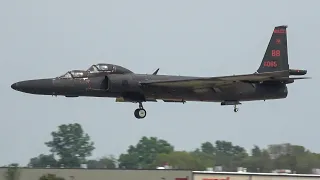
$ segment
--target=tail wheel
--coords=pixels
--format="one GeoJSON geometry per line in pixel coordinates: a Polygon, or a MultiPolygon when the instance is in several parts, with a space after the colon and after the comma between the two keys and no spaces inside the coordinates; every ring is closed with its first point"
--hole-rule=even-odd
{"type": "Polygon", "coordinates": [[[137,119],[141,119],[146,117],[146,110],[142,108],[139,108],[134,111],[134,115],[137,119]]]}

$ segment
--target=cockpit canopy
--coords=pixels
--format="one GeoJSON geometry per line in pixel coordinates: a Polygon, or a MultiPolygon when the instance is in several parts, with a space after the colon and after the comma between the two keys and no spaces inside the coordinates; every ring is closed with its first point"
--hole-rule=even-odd
{"type": "Polygon", "coordinates": [[[61,76],[58,77],[60,78],[68,79],[71,78],[83,78],[88,76],[88,72],[83,70],[71,70],[73,71],[69,71],[65,74],[61,76]]]}
{"type": "Polygon", "coordinates": [[[100,63],[98,64],[93,65],[88,69],[86,70],[90,73],[95,73],[104,72],[112,74],[120,74],[133,73],[133,72],[127,69],[117,65],[109,64],[100,63]]]}
{"type": "Polygon", "coordinates": [[[133,73],[133,72],[127,69],[117,65],[108,64],[104,64],[100,63],[102,64],[97,64],[90,66],[90,68],[86,70],[75,70],[69,71],[63,75],[58,77],[59,78],[67,79],[78,78],[82,78],[95,76],[99,75],[98,76],[100,75],[95,73],[115,74],[120,74],[133,73]]]}
{"type": "Polygon", "coordinates": [[[100,72],[102,71],[107,72],[111,72],[115,70],[115,67],[111,65],[105,64],[95,64],[97,65],[93,65],[86,71],[89,71],[91,73],[100,72]]]}

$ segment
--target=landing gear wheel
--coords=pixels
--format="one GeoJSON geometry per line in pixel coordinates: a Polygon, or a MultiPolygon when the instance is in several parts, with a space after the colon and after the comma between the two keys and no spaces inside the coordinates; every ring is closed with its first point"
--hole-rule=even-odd
{"type": "Polygon", "coordinates": [[[146,117],[146,111],[143,107],[142,103],[140,101],[139,104],[139,108],[134,111],[134,114],[137,119],[141,119],[146,117]]]}
{"type": "Polygon", "coordinates": [[[137,119],[141,119],[146,117],[146,110],[142,108],[139,108],[135,110],[134,113],[134,114],[137,119]]]}
{"type": "Polygon", "coordinates": [[[235,106],[237,105],[234,105],[234,112],[238,112],[239,109],[235,106]]]}

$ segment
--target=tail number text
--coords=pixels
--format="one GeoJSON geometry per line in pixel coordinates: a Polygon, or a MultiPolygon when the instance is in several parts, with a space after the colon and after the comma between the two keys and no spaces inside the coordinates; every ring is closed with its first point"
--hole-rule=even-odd
{"type": "Polygon", "coordinates": [[[266,67],[277,67],[278,65],[276,61],[264,61],[263,66],[266,67]]]}
{"type": "Polygon", "coordinates": [[[279,57],[280,55],[280,50],[272,50],[271,52],[273,57],[279,57]]]}

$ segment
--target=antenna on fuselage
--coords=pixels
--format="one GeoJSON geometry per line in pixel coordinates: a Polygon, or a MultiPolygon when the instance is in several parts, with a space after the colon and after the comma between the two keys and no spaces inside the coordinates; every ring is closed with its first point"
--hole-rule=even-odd
{"type": "Polygon", "coordinates": [[[159,67],[154,73],[153,71],[153,75],[157,75],[157,74],[159,70],[159,67]]]}

